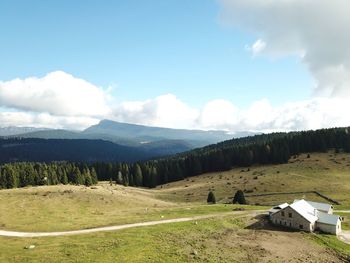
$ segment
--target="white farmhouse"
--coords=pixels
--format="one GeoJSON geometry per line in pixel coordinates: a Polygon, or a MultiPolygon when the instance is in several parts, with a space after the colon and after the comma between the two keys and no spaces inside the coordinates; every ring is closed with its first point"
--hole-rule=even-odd
{"type": "Polygon", "coordinates": [[[301,199],[303,200],[296,200],[290,205],[286,203],[276,206],[269,210],[269,217],[272,223],[278,225],[310,232],[317,230],[327,233],[333,234],[337,234],[341,232],[341,217],[333,214],[333,206],[329,204],[308,201],[301,199]]]}

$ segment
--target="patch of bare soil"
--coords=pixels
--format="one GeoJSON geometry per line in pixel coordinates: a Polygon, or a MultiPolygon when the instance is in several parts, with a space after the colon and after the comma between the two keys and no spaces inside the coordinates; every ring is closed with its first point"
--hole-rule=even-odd
{"type": "Polygon", "coordinates": [[[328,263],[332,262],[336,263],[341,262],[347,262],[338,257],[338,256],[333,250],[326,248],[320,246],[306,238],[305,234],[298,232],[292,232],[286,229],[279,229],[271,226],[267,220],[260,216],[244,231],[240,233],[239,244],[240,242],[241,249],[245,251],[242,256],[242,262],[296,262],[319,263],[323,262],[328,263]]]}
{"type": "Polygon", "coordinates": [[[208,262],[271,263],[282,263],[286,262],[293,263],[343,263],[348,262],[343,260],[332,250],[321,246],[309,239],[306,233],[294,232],[290,232],[286,230],[274,228],[268,224],[265,226],[260,217],[253,220],[247,219],[249,226],[244,229],[230,226],[219,231],[212,232],[202,231],[199,233],[189,233],[185,239],[180,236],[174,237],[177,243],[180,242],[183,249],[179,252],[188,256],[188,261],[203,262],[208,262]]]}

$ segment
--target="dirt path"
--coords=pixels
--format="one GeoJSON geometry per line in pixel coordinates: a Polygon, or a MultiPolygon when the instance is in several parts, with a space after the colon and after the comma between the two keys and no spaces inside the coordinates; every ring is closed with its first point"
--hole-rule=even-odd
{"type": "MultiPolygon", "coordinates": [[[[162,220],[145,222],[128,224],[114,226],[100,227],[95,228],[78,230],[57,232],[21,232],[0,230],[0,236],[29,238],[30,237],[41,237],[58,236],[75,235],[92,233],[106,231],[112,231],[125,229],[129,228],[149,226],[172,223],[183,222],[198,220],[216,217],[231,215],[235,215],[242,214],[246,213],[246,211],[242,211],[238,212],[229,212],[206,215],[181,218],[179,218],[162,220]]],[[[260,211],[248,211],[251,212],[262,212],[260,211]]]]}
{"type": "Polygon", "coordinates": [[[345,243],[350,244],[350,231],[346,231],[342,230],[342,232],[338,234],[338,239],[345,243]]]}

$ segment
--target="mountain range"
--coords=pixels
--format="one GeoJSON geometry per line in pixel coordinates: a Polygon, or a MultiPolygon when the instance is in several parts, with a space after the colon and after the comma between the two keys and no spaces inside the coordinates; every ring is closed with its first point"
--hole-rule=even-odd
{"type": "MultiPolygon", "coordinates": [[[[59,129],[51,129],[24,127],[12,127],[0,128],[0,136],[2,136],[0,145],[2,154],[1,161],[19,161],[24,160],[29,161],[59,161],[63,160],[76,161],[131,161],[144,160],[162,156],[171,155],[233,138],[233,136],[224,131],[210,131],[177,129],[163,128],[117,122],[109,120],[103,120],[96,124],[82,131],[75,131],[59,129]]],[[[239,133],[235,137],[251,135],[250,133],[239,133]]]]}

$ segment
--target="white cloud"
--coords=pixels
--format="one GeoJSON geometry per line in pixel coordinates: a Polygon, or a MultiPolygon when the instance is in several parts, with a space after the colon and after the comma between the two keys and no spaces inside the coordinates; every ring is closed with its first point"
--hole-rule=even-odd
{"type": "Polygon", "coordinates": [[[109,106],[107,105],[108,93],[102,89],[82,79],[76,78],[62,71],[57,71],[48,74],[42,78],[31,77],[24,79],[16,79],[5,82],[0,82],[0,104],[4,107],[13,108],[21,110],[41,113],[44,112],[56,116],[103,116],[109,113],[109,106]]]}
{"type": "Polygon", "coordinates": [[[230,101],[219,99],[210,101],[201,108],[194,108],[188,105],[172,94],[161,95],[155,98],[142,101],[126,101],[112,106],[109,102],[114,99],[102,89],[96,87],[84,80],[78,79],[61,71],[49,74],[42,79],[34,78],[1,82],[0,89],[1,106],[0,111],[0,120],[1,126],[27,126],[72,129],[83,129],[98,122],[102,119],[111,119],[124,122],[172,128],[221,129],[233,132],[242,131],[260,131],[264,132],[315,129],[319,128],[350,125],[350,98],[345,97],[315,98],[303,101],[289,103],[276,107],[270,104],[267,99],[256,101],[246,108],[239,108],[230,101]],[[68,82],[70,89],[62,89],[60,84],[68,82]],[[79,103],[79,97],[86,99],[79,103]],[[76,87],[71,83],[77,83],[76,87]]]}
{"type": "Polygon", "coordinates": [[[348,126],[350,122],[350,98],[315,98],[303,101],[287,103],[277,107],[272,106],[267,99],[256,101],[246,108],[239,108],[229,101],[221,99],[210,101],[200,109],[195,109],[190,107],[171,94],[144,101],[124,102],[119,105],[114,111],[113,119],[120,121],[156,126],[175,128],[188,128],[226,130],[231,132],[246,131],[271,132],[276,131],[286,131],[316,129],[328,127],[344,126],[348,126]]]}
{"type": "Polygon", "coordinates": [[[258,39],[251,49],[254,54],[263,53],[274,56],[298,55],[303,63],[308,67],[317,84],[315,95],[332,96],[350,96],[350,33],[350,1],[346,0],[275,0],[220,0],[222,7],[222,18],[224,22],[233,26],[250,32],[256,35],[258,39]]]}
{"type": "Polygon", "coordinates": [[[252,46],[250,49],[252,51],[253,55],[257,55],[263,51],[266,47],[266,41],[265,43],[262,39],[258,39],[252,46]]]}
{"type": "Polygon", "coordinates": [[[237,108],[230,102],[225,100],[214,100],[207,103],[203,108],[197,120],[197,126],[208,129],[228,129],[232,124],[237,122],[239,112],[237,108]]]}
{"type": "Polygon", "coordinates": [[[271,132],[276,131],[287,131],[302,130],[317,129],[329,127],[333,127],[348,126],[350,122],[350,99],[334,98],[315,98],[313,99],[298,102],[288,103],[278,107],[274,107],[265,99],[254,102],[247,108],[240,109],[236,107],[231,103],[227,101],[223,103],[216,103],[219,101],[210,102],[203,108],[197,126],[209,129],[224,129],[232,132],[243,131],[271,132]]]}
{"type": "Polygon", "coordinates": [[[124,102],[114,108],[114,119],[121,121],[156,126],[175,128],[180,128],[193,127],[193,124],[198,115],[198,110],[190,107],[178,99],[172,94],[168,94],[166,95],[159,96],[154,99],[143,101],[134,101],[124,102]]]}
{"type": "Polygon", "coordinates": [[[90,126],[98,123],[99,119],[88,117],[83,116],[77,117],[73,116],[54,116],[47,113],[20,112],[8,111],[0,112],[0,119],[1,127],[13,126],[24,127],[37,127],[48,128],[63,129],[80,130],[90,126]]]}

